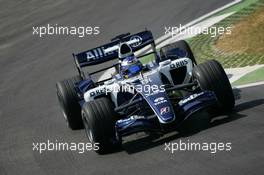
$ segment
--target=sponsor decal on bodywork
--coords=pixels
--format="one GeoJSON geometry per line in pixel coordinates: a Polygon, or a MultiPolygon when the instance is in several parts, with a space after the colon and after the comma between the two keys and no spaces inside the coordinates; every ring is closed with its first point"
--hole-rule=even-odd
{"type": "Polygon", "coordinates": [[[100,47],[96,48],[87,52],[86,51],[87,61],[92,61],[105,57],[105,56],[113,54],[113,52],[107,52],[107,53],[103,50],[105,50],[104,47],[100,47]]]}
{"type": "Polygon", "coordinates": [[[169,66],[173,69],[185,66],[189,63],[188,62],[187,60],[183,60],[175,63],[173,63],[169,66]]]}
{"type": "Polygon", "coordinates": [[[201,92],[201,93],[190,95],[189,97],[182,100],[178,103],[180,106],[181,106],[190,101],[204,94],[204,92],[201,92]]]}
{"type": "Polygon", "coordinates": [[[158,105],[166,102],[168,101],[163,97],[159,97],[154,100],[154,105],[158,105]]]}
{"type": "Polygon", "coordinates": [[[141,45],[142,41],[142,38],[140,36],[136,35],[135,35],[131,37],[130,40],[131,41],[137,40],[135,41],[138,41],[130,45],[133,47],[139,47],[137,46],[141,45]]]}
{"type": "Polygon", "coordinates": [[[90,92],[90,97],[94,97],[99,95],[107,93],[106,92],[106,88],[104,87],[105,88],[97,89],[95,90],[90,92]]]}
{"type": "Polygon", "coordinates": [[[171,107],[167,106],[160,109],[160,114],[163,115],[169,112],[170,112],[170,108],[171,107]]]}

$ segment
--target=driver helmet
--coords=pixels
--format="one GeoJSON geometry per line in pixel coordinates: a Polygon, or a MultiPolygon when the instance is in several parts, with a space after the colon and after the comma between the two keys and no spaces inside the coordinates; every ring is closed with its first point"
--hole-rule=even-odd
{"type": "Polygon", "coordinates": [[[121,61],[121,76],[122,74],[124,78],[129,78],[134,76],[138,74],[139,74],[142,69],[142,65],[140,61],[136,58],[137,57],[133,55],[135,54],[128,56],[121,61]]]}
{"type": "Polygon", "coordinates": [[[128,44],[124,43],[123,42],[120,46],[118,55],[119,53],[120,67],[121,75],[125,78],[129,78],[136,75],[142,70],[142,66],[141,62],[137,59],[133,52],[131,48],[128,44]]]}

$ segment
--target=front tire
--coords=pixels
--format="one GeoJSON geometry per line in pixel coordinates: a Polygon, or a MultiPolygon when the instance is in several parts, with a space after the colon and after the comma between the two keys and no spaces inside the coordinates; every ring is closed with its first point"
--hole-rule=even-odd
{"type": "Polygon", "coordinates": [[[70,128],[73,130],[82,129],[83,127],[83,125],[81,115],[81,108],[78,101],[79,101],[79,99],[75,89],[75,83],[79,82],[81,79],[81,77],[79,76],[75,76],[75,77],[61,81],[56,84],[57,94],[57,95],[64,117],[65,118],[69,128],[70,128]]]}
{"type": "Polygon", "coordinates": [[[106,97],[102,97],[93,101],[85,103],[82,108],[82,117],[85,128],[85,131],[88,138],[93,145],[98,144],[99,147],[100,148],[94,151],[98,153],[103,154],[109,152],[120,146],[121,142],[119,142],[121,141],[116,139],[115,124],[117,120],[116,119],[118,115],[114,110],[114,106],[111,101],[107,98],[106,97]]]}
{"type": "Polygon", "coordinates": [[[219,62],[215,60],[210,60],[205,62],[194,67],[193,72],[193,76],[195,80],[196,78],[202,90],[206,90],[213,91],[216,95],[222,109],[227,112],[231,111],[234,107],[235,103],[235,100],[231,85],[227,76],[223,68],[219,62]]]}
{"type": "Polygon", "coordinates": [[[191,59],[194,65],[198,64],[197,63],[195,59],[192,51],[188,43],[184,40],[181,40],[176,42],[165,46],[160,49],[160,57],[161,61],[165,61],[166,60],[171,59],[172,61],[178,58],[179,57],[186,57],[191,59]]]}

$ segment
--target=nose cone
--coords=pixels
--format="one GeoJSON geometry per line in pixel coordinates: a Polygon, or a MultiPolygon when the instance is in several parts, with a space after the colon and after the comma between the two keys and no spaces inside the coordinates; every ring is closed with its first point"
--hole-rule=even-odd
{"type": "Polygon", "coordinates": [[[154,95],[146,96],[146,100],[149,104],[157,116],[160,122],[163,123],[168,123],[174,121],[175,117],[172,105],[171,104],[166,93],[167,92],[160,92],[154,95]]]}
{"type": "Polygon", "coordinates": [[[171,103],[166,92],[163,84],[161,80],[160,79],[159,73],[158,72],[150,75],[143,80],[138,83],[141,87],[142,91],[140,92],[138,91],[143,97],[157,116],[160,122],[163,123],[168,123],[174,121],[175,117],[172,104],[171,103]]]}

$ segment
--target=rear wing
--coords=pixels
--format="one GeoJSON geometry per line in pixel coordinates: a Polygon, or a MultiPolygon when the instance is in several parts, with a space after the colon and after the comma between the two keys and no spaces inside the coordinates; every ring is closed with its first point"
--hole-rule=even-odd
{"type": "Polygon", "coordinates": [[[129,43],[133,51],[134,52],[150,44],[154,44],[154,40],[151,31],[145,30],[145,31],[130,35],[130,33],[120,35],[112,39],[110,43],[88,50],[77,54],[73,54],[77,68],[79,69],[83,67],[102,63],[118,58],[118,51],[116,50],[112,50],[109,48],[113,48],[122,42],[126,42],[129,43]]]}

